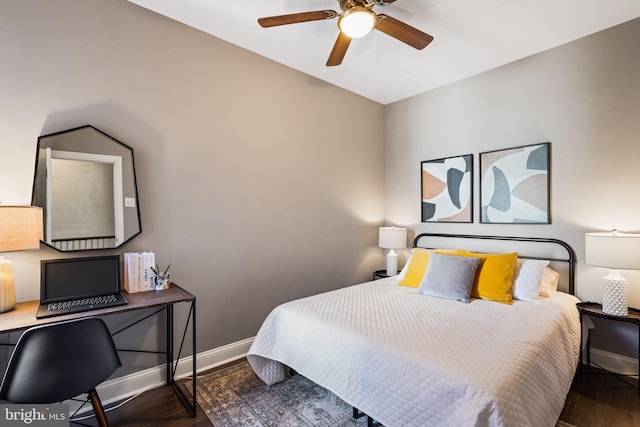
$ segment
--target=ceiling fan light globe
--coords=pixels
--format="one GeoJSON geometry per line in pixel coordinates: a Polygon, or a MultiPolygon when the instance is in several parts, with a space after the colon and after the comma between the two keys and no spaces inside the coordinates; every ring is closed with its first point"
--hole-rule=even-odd
{"type": "Polygon", "coordinates": [[[365,36],[374,28],[377,21],[377,15],[371,10],[362,6],[356,6],[342,13],[338,21],[338,24],[340,31],[351,38],[359,38],[365,36]]]}

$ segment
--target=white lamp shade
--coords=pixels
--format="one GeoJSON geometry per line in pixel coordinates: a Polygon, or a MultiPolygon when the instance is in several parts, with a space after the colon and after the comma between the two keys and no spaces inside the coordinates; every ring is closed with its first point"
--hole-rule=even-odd
{"type": "Polygon", "coordinates": [[[395,227],[379,227],[379,247],[387,249],[401,249],[406,247],[407,232],[407,228],[395,227]]]}
{"type": "Polygon", "coordinates": [[[630,234],[613,231],[615,232],[597,233],[587,233],[585,236],[585,262],[590,265],[604,267],[614,269],[640,269],[640,234],[630,234]]]}
{"type": "Polygon", "coordinates": [[[18,251],[32,249],[38,249],[40,245],[40,241],[43,237],[43,215],[42,208],[30,206],[0,206],[0,252],[18,251]]]}

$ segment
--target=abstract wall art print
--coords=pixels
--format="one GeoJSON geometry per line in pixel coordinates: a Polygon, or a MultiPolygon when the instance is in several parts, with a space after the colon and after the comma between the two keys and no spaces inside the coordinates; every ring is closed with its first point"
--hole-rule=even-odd
{"type": "Polygon", "coordinates": [[[480,153],[480,223],[517,224],[550,224],[550,142],[480,153]]]}
{"type": "Polygon", "coordinates": [[[422,222],[453,222],[468,223],[473,222],[472,196],[473,190],[473,154],[425,161],[421,162],[422,218],[422,222]]]}

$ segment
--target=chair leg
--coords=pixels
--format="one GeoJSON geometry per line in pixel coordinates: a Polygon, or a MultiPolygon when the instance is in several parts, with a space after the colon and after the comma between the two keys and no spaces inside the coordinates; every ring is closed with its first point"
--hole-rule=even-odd
{"type": "Polygon", "coordinates": [[[95,388],[88,392],[89,397],[91,401],[95,414],[97,420],[100,427],[108,427],[108,421],[103,407],[97,392],[95,388]]]}

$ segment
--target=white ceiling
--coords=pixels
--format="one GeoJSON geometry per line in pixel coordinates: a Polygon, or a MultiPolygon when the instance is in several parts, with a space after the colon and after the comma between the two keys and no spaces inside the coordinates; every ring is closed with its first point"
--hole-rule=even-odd
{"type": "Polygon", "coordinates": [[[375,6],[374,11],[392,16],[433,36],[435,40],[420,52],[378,31],[374,31],[363,38],[353,40],[341,66],[326,67],[325,63],[338,34],[337,20],[308,22],[261,29],[256,20],[261,17],[327,9],[340,11],[338,0],[128,0],[134,3],[308,74],[383,104],[388,104],[514,61],[588,35],[640,16],[640,0],[398,0],[386,6],[375,6]]]}

